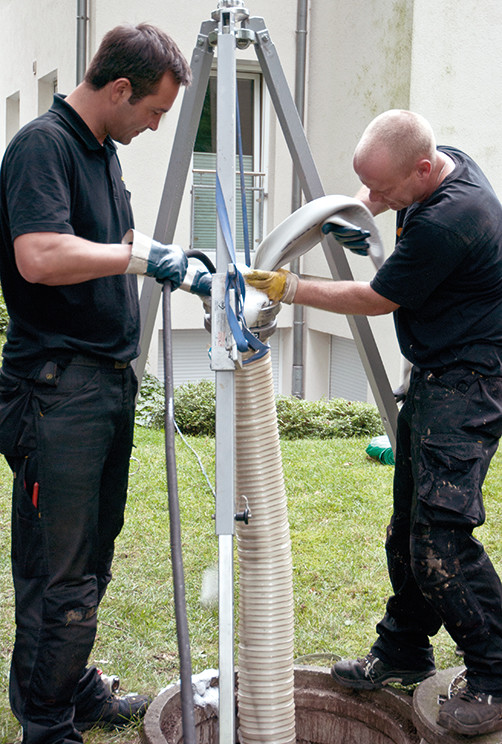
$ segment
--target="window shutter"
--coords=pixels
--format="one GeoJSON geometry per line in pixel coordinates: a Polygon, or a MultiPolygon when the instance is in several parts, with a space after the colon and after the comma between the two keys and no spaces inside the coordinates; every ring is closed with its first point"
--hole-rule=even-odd
{"type": "MultiPolygon", "coordinates": [[[[193,158],[193,166],[195,170],[193,174],[193,213],[192,217],[193,227],[192,243],[194,248],[205,252],[216,250],[216,214],[215,191],[216,176],[214,172],[197,172],[198,170],[215,171],[216,167],[216,153],[199,153],[195,152],[193,158]]],[[[241,196],[239,162],[236,158],[236,251],[244,251],[243,218],[241,196]]],[[[246,207],[250,249],[252,250],[254,244],[253,225],[253,178],[250,174],[244,177],[246,196],[246,207]]],[[[253,164],[253,156],[244,154],[243,159],[244,171],[251,171],[253,164]]]]}
{"type": "Polygon", "coordinates": [[[341,398],[354,401],[367,401],[367,377],[354,340],[340,337],[332,336],[331,341],[329,398],[341,398]]]}

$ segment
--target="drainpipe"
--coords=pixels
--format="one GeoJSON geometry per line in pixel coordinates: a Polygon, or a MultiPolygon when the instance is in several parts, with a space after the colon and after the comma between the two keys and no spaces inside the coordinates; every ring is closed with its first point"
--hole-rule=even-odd
{"type": "MultiPolygon", "coordinates": [[[[297,9],[295,87],[295,102],[302,124],[304,121],[306,62],[308,15],[308,0],[298,0],[297,9]]],[[[293,305],[293,357],[292,380],[292,396],[302,399],[304,395],[304,367],[303,363],[304,345],[304,307],[300,305],[293,305]]],[[[301,206],[302,200],[302,194],[298,175],[294,171],[292,190],[292,211],[296,211],[301,206]]],[[[291,261],[291,269],[295,274],[300,274],[300,258],[291,261]]]]}
{"type": "Polygon", "coordinates": [[[87,35],[88,13],[88,0],[77,0],[77,31],[76,54],[76,84],[79,85],[83,80],[87,64],[87,35]]]}

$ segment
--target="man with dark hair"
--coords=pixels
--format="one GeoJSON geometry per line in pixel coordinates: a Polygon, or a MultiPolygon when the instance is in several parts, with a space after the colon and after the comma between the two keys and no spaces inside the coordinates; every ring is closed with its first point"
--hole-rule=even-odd
{"type": "Polygon", "coordinates": [[[131,103],[155,92],[158,85],[165,72],[169,71],[178,85],[189,85],[191,81],[191,71],[174,41],[159,28],[144,23],[136,26],[119,26],[109,31],[104,37],[85,74],[84,81],[93,88],[98,90],[119,77],[128,77],[132,87],[131,103]]]}
{"type": "Polygon", "coordinates": [[[12,521],[12,563],[16,602],[16,634],[10,681],[10,704],[23,729],[23,744],[67,744],[83,741],[80,732],[94,725],[121,726],[146,713],[148,696],[111,696],[95,667],[85,667],[95,639],[98,607],[110,580],[115,540],[123,523],[133,431],[137,380],[130,364],[139,354],[139,316],[137,274],[146,274],[177,289],[186,274],[187,258],[179,246],[164,246],[136,234],[130,203],[113,140],[126,144],[146,129],[156,130],[163,115],[171,109],[180,88],[191,81],[190,67],[173,41],[159,29],[145,24],[115,28],[107,34],[84,81],[67,97],[56,95],[51,109],[19,131],[5,152],[0,175],[0,279],[10,318],[0,374],[0,447],[14,473],[12,521]]]}
{"type": "MultiPolygon", "coordinates": [[[[378,638],[365,658],[336,662],[331,673],[338,683],[356,689],[377,689],[392,682],[417,683],[436,672],[430,639],[443,625],[465,654],[467,687],[441,706],[437,722],[451,732],[471,736],[502,729],[502,585],[491,561],[472,531],[485,520],[481,486],[502,433],[502,206],[482,171],[470,157],[454,147],[437,147],[431,125],[417,113],[391,110],[371,121],[355,150],[353,165],[363,185],[358,196],[374,215],[389,209],[398,211],[396,248],[370,282],[301,280],[287,272],[252,272],[245,279],[276,301],[284,300],[344,314],[377,315],[393,312],[401,352],[413,365],[410,387],[398,418],[393,514],[386,541],[388,567],[394,593],[377,628],[378,638]]],[[[358,228],[327,223],[322,230],[333,232],[340,243],[357,253],[367,249],[367,233],[358,228]]]]}

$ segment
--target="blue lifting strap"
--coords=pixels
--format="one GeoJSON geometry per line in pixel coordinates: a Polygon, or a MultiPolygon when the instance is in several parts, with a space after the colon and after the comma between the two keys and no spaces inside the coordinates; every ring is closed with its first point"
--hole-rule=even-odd
{"type": "Polygon", "coordinates": [[[219,222],[230,259],[233,264],[233,272],[228,271],[225,284],[225,306],[230,329],[235,339],[238,350],[242,353],[253,349],[256,353],[244,363],[259,359],[269,351],[269,346],[258,339],[247,327],[244,316],[245,282],[242,273],[237,269],[234,245],[227,211],[218,175],[216,173],[216,204],[219,222]],[[234,307],[232,307],[231,296],[231,289],[233,289],[235,298],[234,307]]]}

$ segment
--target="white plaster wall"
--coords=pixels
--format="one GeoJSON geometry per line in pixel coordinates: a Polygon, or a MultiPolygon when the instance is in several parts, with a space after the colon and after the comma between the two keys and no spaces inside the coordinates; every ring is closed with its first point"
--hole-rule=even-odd
{"type": "MultiPolygon", "coordinates": [[[[326,192],[354,195],[360,185],[352,167],[352,155],[359,138],[368,122],[380,112],[393,107],[408,108],[412,42],[413,3],[408,0],[397,2],[393,0],[341,0],[331,3],[311,3],[311,17],[306,128],[312,151],[326,192]]],[[[369,320],[392,386],[398,384],[400,359],[392,316],[369,320]]],[[[328,343],[329,334],[352,337],[345,317],[308,309],[306,313],[308,330],[322,333],[322,338],[328,343]]],[[[314,399],[319,397],[318,359],[309,351],[310,341],[305,356],[306,397],[314,399]]],[[[320,246],[304,256],[301,269],[307,275],[331,276],[320,246]]],[[[347,253],[350,267],[355,279],[367,281],[375,274],[371,260],[347,253]]],[[[394,215],[389,214],[378,217],[377,222],[387,255],[394,249],[394,215]]],[[[327,395],[329,390],[325,387],[321,393],[327,395]]]]}
{"type": "Polygon", "coordinates": [[[410,88],[410,108],[421,112],[433,125],[439,143],[457,146],[473,157],[484,170],[500,197],[502,196],[502,97],[500,93],[500,71],[502,67],[502,3],[498,0],[414,0],[412,70],[410,88]]]}
{"type": "Polygon", "coordinates": [[[308,384],[308,396],[305,390],[305,396],[307,400],[318,400],[322,398],[328,398],[329,390],[330,360],[330,349],[329,336],[316,330],[309,330],[305,337],[305,356],[309,361],[308,376],[306,381],[308,384]]]}
{"type": "Polygon", "coordinates": [[[41,3],[30,0],[0,0],[0,58],[2,73],[0,77],[0,114],[2,124],[0,128],[0,147],[2,152],[5,144],[5,99],[18,91],[20,92],[20,122],[21,126],[29,121],[37,115],[38,79],[57,68],[59,73],[59,89],[73,88],[75,81],[75,60],[76,4],[67,0],[45,0],[41,3]]]}

